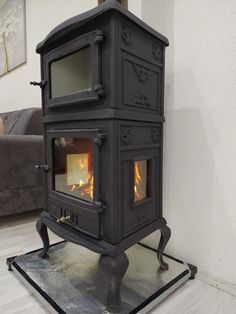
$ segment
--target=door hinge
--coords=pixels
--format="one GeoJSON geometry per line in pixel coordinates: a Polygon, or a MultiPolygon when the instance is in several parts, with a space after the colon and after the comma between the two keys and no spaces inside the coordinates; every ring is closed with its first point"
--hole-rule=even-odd
{"type": "Polygon", "coordinates": [[[98,145],[98,146],[102,146],[100,145],[105,141],[106,137],[106,133],[104,132],[100,132],[102,131],[98,132],[96,137],[94,139],[94,143],[98,145]]]}
{"type": "Polygon", "coordinates": [[[103,31],[101,30],[97,30],[97,33],[95,37],[94,42],[96,44],[101,44],[103,41],[105,37],[103,31]]]}
{"type": "Polygon", "coordinates": [[[94,86],[94,90],[96,94],[100,97],[104,96],[105,94],[106,96],[106,92],[103,88],[102,84],[98,84],[94,86]]]}
{"type": "Polygon", "coordinates": [[[94,204],[95,207],[99,213],[103,213],[105,208],[106,208],[106,206],[103,202],[99,201],[95,201],[94,204]]]}

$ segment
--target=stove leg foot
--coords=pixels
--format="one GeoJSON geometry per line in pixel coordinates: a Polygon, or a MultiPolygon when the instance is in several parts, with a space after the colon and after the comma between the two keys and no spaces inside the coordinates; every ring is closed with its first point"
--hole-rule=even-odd
{"type": "Polygon", "coordinates": [[[121,305],[120,288],[122,280],[125,274],[129,264],[129,261],[126,254],[122,252],[122,254],[114,258],[109,256],[103,255],[100,256],[99,262],[102,267],[106,281],[107,285],[107,296],[106,307],[108,311],[115,312],[119,312],[121,309],[121,305]]]}
{"type": "Polygon", "coordinates": [[[163,253],[169,239],[171,235],[171,229],[166,225],[160,229],[161,233],[161,236],[157,252],[157,257],[159,261],[160,265],[160,268],[164,270],[168,270],[169,269],[169,265],[165,262],[164,263],[163,257],[163,253]]]}
{"type": "Polygon", "coordinates": [[[41,217],[37,221],[36,225],[36,229],[39,235],[40,236],[43,243],[43,247],[42,251],[37,255],[42,258],[46,258],[47,254],[47,253],[49,249],[50,244],[49,243],[49,239],[48,234],[47,227],[44,223],[41,217]]]}

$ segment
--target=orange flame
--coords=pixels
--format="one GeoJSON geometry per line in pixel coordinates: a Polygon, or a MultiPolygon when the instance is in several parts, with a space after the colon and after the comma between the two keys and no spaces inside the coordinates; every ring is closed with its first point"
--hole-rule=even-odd
{"type": "Polygon", "coordinates": [[[86,186],[81,194],[83,195],[86,194],[90,196],[91,200],[93,200],[93,189],[94,177],[90,175],[90,177],[88,179],[88,185],[86,185],[86,186]]]}
{"type": "Polygon", "coordinates": [[[85,182],[82,180],[81,179],[79,184],[72,185],[71,189],[70,189],[72,192],[77,190],[81,190],[81,195],[83,196],[88,194],[92,201],[93,199],[93,193],[94,187],[93,189],[94,182],[94,178],[92,174],[90,172],[88,178],[87,182],[85,182]]]}
{"type": "Polygon", "coordinates": [[[91,168],[91,159],[88,153],[86,154],[80,154],[74,155],[74,158],[70,158],[70,160],[71,170],[72,174],[68,173],[68,178],[71,179],[71,180],[73,184],[69,185],[71,193],[72,192],[79,191],[81,196],[89,196],[90,199],[93,200],[93,191],[94,179],[93,174],[91,168]],[[71,166],[76,163],[77,165],[77,170],[74,174],[73,172],[74,168],[71,166]],[[80,170],[81,172],[81,177],[80,174],[80,170]]]}
{"type": "Polygon", "coordinates": [[[135,181],[134,190],[136,198],[139,199],[140,197],[140,193],[138,192],[138,188],[142,183],[142,179],[140,174],[139,165],[138,167],[138,162],[135,162],[135,174],[134,172],[135,177],[135,181]]]}

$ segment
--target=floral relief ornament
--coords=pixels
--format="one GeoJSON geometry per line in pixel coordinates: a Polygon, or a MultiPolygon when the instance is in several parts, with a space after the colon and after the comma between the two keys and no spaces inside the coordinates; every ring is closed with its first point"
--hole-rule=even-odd
{"type": "Polygon", "coordinates": [[[152,128],[152,138],[153,142],[157,143],[161,141],[161,136],[160,129],[158,128],[154,128],[156,127],[152,128]]]}
{"type": "Polygon", "coordinates": [[[126,145],[130,143],[131,137],[131,132],[130,128],[124,128],[123,130],[122,128],[121,135],[121,140],[125,145],[126,143],[126,145]]]}
{"type": "Polygon", "coordinates": [[[150,79],[151,75],[151,70],[144,67],[138,64],[134,63],[133,64],[133,65],[135,72],[138,77],[140,82],[143,83],[145,83],[150,79]]]}
{"type": "Polygon", "coordinates": [[[159,62],[162,62],[162,47],[156,43],[153,43],[153,54],[154,58],[159,62]]]}
{"type": "Polygon", "coordinates": [[[132,32],[130,28],[126,27],[124,27],[122,33],[121,37],[122,37],[123,40],[126,45],[130,45],[131,43],[131,38],[132,32]]]}

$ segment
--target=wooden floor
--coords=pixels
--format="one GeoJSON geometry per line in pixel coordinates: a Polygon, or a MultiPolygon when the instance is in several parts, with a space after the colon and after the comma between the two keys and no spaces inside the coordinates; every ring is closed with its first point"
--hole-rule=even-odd
{"type": "MultiPolygon", "coordinates": [[[[16,313],[20,314],[43,314],[48,313],[17,279],[13,273],[8,271],[5,263],[6,257],[17,255],[36,249],[42,246],[41,242],[35,230],[36,215],[28,216],[29,215],[12,219],[2,219],[0,222],[0,314],[12,314],[16,313]]],[[[236,314],[236,298],[197,279],[186,283],[177,290],[151,312],[152,314],[156,313],[161,314],[236,314]]],[[[51,243],[56,242],[61,239],[50,233],[51,243]]]]}

